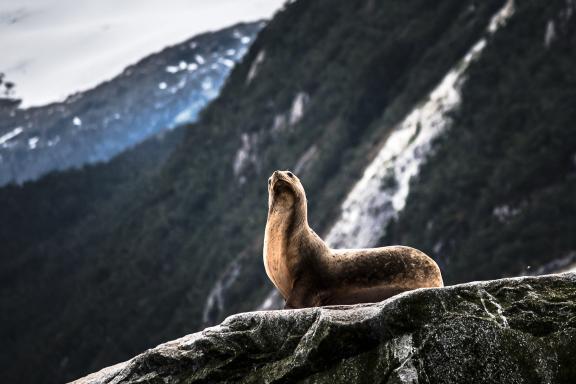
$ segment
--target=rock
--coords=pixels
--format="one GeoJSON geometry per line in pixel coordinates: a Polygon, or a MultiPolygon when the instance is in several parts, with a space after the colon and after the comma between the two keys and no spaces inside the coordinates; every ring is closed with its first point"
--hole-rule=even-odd
{"type": "Polygon", "coordinates": [[[153,348],[130,360],[77,380],[76,384],[130,383],[360,383],[576,383],[576,272],[547,276],[512,278],[483,282],[476,282],[436,289],[421,289],[405,293],[379,303],[294,310],[253,312],[231,316],[220,325],[153,348]]]}

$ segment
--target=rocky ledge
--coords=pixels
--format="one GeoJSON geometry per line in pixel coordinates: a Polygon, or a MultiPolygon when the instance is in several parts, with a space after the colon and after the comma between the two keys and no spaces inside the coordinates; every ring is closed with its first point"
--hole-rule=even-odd
{"type": "Polygon", "coordinates": [[[465,383],[576,383],[576,273],[566,273],[557,275],[515,278],[465,284],[437,289],[420,289],[374,304],[246,313],[229,317],[222,324],[151,349],[130,360],[77,380],[74,384],[133,383],[465,383]]]}

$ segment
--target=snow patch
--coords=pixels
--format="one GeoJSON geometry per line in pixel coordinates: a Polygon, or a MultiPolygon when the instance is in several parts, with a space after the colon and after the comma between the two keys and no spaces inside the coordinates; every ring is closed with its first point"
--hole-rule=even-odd
{"type": "Polygon", "coordinates": [[[294,98],[289,111],[275,115],[272,125],[271,132],[274,134],[278,134],[289,126],[297,124],[304,116],[306,107],[310,99],[308,95],[304,92],[299,92],[294,98]]]}
{"type": "Polygon", "coordinates": [[[244,184],[245,180],[242,176],[242,172],[251,164],[257,166],[258,160],[256,151],[259,138],[258,133],[247,134],[249,133],[242,133],[241,138],[242,143],[241,147],[236,154],[235,159],[233,166],[234,176],[239,179],[240,184],[244,184]]]}
{"type": "Polygon", "coordinates": [[[39,138],[37,137],[33,137],[28,140],[28,145],[29,149],[33,150],[37,148],[37,145],[39,141],[39,138]]]}
{"type": "Polygon", "coordinates": [[[576,1],[572,0],[566,0],[565,5],[560,11],[558,15],[553,19],[548,20],[545,31],[544,36],[544,47],[548,49],[553,42],[554,42],[558,35],[562,33],[566,33],[569,29],[570,24],[569,24],[574,12],[576,1]]]}
{"type": "Polygon", "coordinates": [[[21,127],[16,127],[16,128],[9,132],[1,136],[0,137],[0,145],[4,146],[8,141],[19,135],[23,132],[23,128],[21,127]]]}
{"type": "Polygon", "coordinates": [[[508,0],[502,9],[492,18],[488,28],[489,33],[494,33],[500,28],[505,25],[508,19],[513,15],[515,11],[515,7],[514,0],[508,0]]]}
{"type": "Polygon", "coordinates": [[[259,68],[262,63],[264,60],[266,55],[265,51],[260,51],[251,66],[246,80],[246,84],[248,85],[255,78],[258,73],[259,68]]]}
{"type": "Polygon", "coordinates": [[[439,255],[441,252],[443,248],[444,244],[442,240],[438,240],[434,245],[433,248],[432,248],[435,255],[439,255]]]}
{"type": "Polygon", "coordinates": [[[556,37],[556,33],[555,24],[553,20],[549,20],[547,24],[544,39],[544,45],[547,49],[549,47],[556,37]]]}
{"type": "Polygon", "coordinates": [[[175,88],[177,89],[175,90],[180,90],[184,88],[185,87],[187,82],[186,79],[187,78],[183,78],[181,79],[180,79],[175,88]]]}
{"type": "Polygon", "coordinates": [[[221,58],[219,60],[220,64],[221,63],[229,68],[233,68],[235,64],[235,62],[229,59],[221,58]]]}
{"type": "Polygon", "coordinates": [[[167,84],[166,82],[162,82],[158,84],[158,88],[161,90],[165,90],[167,88],[167,84]]]}
{"type": "Polygon", "coordinates": [[[79,117],[75,116],[77,117],[74,117],[72,123],[73,121],[73,125],[77,126],[81,126],[82,125],[82,121],[79,117]]]}
{"type": "Polygon", "coordinates": [[[521,212],[519,208],[511,208],[510,206],[506,205],[500,205],[502,206],[498,206],[493,209],[492,214],[499,222],[503,223],[507,222],[512,218],[517,215],[521,212]]]}
{"type": "Polygon", "coordinates": [[[53,139],[49,140],[48,139],[47,146],[50,147],[54,146],[59,143],[61,139],[60,138],[59,136],[57,136],[53,139]]]}
{"type": "Polygon", "coordinates": [[[271,128],[272,133],[277,133],[283,130],[286,126],[286,118],[283,114],[279,114],[274,117],[274,119],[272,129],[271,128]]]}
{"type": "Polygon", "coordinates": [[[203,81],[201,85],[203,90],[207,91],[212,89],[213,88],[213,84],[211,79],[209,78],[203,81]]]}
{"type": "Polygon", "coordinates": [[[166,72],[173,74],[177,73],[179,70],[180,69],[176,66],[168,66],[165,68],[166,72]]]}
{"type": "Polygon", "coordinates": [[[178,126],[192,122],[196,119],[198,109],[196,105],[192,105],[191,107],[184,110],[179,113],[174,119],[170,127],[168,128],[172,129],[178,126]]]}
{"type": "Polygon", "coordinates": [[[309,96],[304,92],[299,92],[294,99],[291,107],[290,116],[289,120],[291,125],[296,124],[303,118],[306,106],[309,101],[309,96]]]}

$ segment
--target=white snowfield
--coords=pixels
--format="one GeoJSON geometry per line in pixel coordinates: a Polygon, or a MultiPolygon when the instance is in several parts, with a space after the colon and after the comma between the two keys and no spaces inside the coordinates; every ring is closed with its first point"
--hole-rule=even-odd
{"type": "Polygon", "coordinates": [[[15,96],[23,99],[22,107],[37,106],[64,100],[68,95],[91,88],[102,82],[119,74],[127,66],[152,53],[206,31],[220,29],[239,22],[270,18],[283,4],[285,0],[220,0],[216,1],[194,0],[109,0],[87,1],[49,0],[1,0],[0,7],[0,71],[6,74],[6,80],[16,83],[15,96]]]}

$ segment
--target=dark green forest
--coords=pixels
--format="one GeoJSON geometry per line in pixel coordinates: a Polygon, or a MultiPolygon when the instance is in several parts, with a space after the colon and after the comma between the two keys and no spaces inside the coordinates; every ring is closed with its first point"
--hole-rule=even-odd
{"type": "Polygon", "coordinates": [[[481,58],[470,68],[468,80],[463,90],[463,103],[456,114],[453,128],[435,144],[435,153],[428,161],[413,186],[407,205],[396,223],[392,223],[385,242],[412,244],[434,255],[443,265],[444,274],[450,283],[522,274],[553,260],[568,256],[576,250],[576,72],[573,67],[576,60],[576,22],[566,18],[566,2],[559,1],[546,7],[522,2],[503,33],[497,34],[481,58]],[[546,47],[545,32],[549,21],[555,22],[556,36],[546,47]]]}
{"type": "MultiPolygon", "coordinates": [[[[266,179],[274,169],[293,169],[305,156],[308,160],[299,173],[308,193],[310,225],[322,235],[339,214],[339,205],[395,125],[405,117],[484,34],[491,17],[505,2],[501,0],[386,1],[360,0],[300,0],[288,5],[263,30],[242,63],[234,69],[220,96],[204,111],[198,123],[179,128],[160,143],[149,141],[105,164],[50,175],[37,182],[0,189],[0,214],[2,249],[0,253],[0,331],[3,342],[0,370],[6,382],[64,382],[128,358],[147,348],[203,328],[203,310],[212,287],[235,261],[241,274],[225,292],[223,310],[210,315],[212,323],[230,314],[257,308],[271,288],[262,267],[261,252],[267,205],[266,179]],[[291,122],[290,113],[297,96],[305,93],[304,116],[291,122]],[[265,53],[253,79],[247,80],[261,52],[265,53]]],[[[472,65],[462,91],[462,103],[448,132],[435,142],[434,153],[413,182],[407,205],[382,240],[382,245],[397,243],[419,247],[437,259],[448,283],[520,274],[574,250],[576,221],[576,133],[574,129],[576,87],[574,22],[562,16],[568,4],[564,0],[546,1],[517,1],[515,15],[490,40],[482,56],[472,65]],[[546,47],[545,33],[548,20],[556,20],[556,38],[546,47]]]]}

